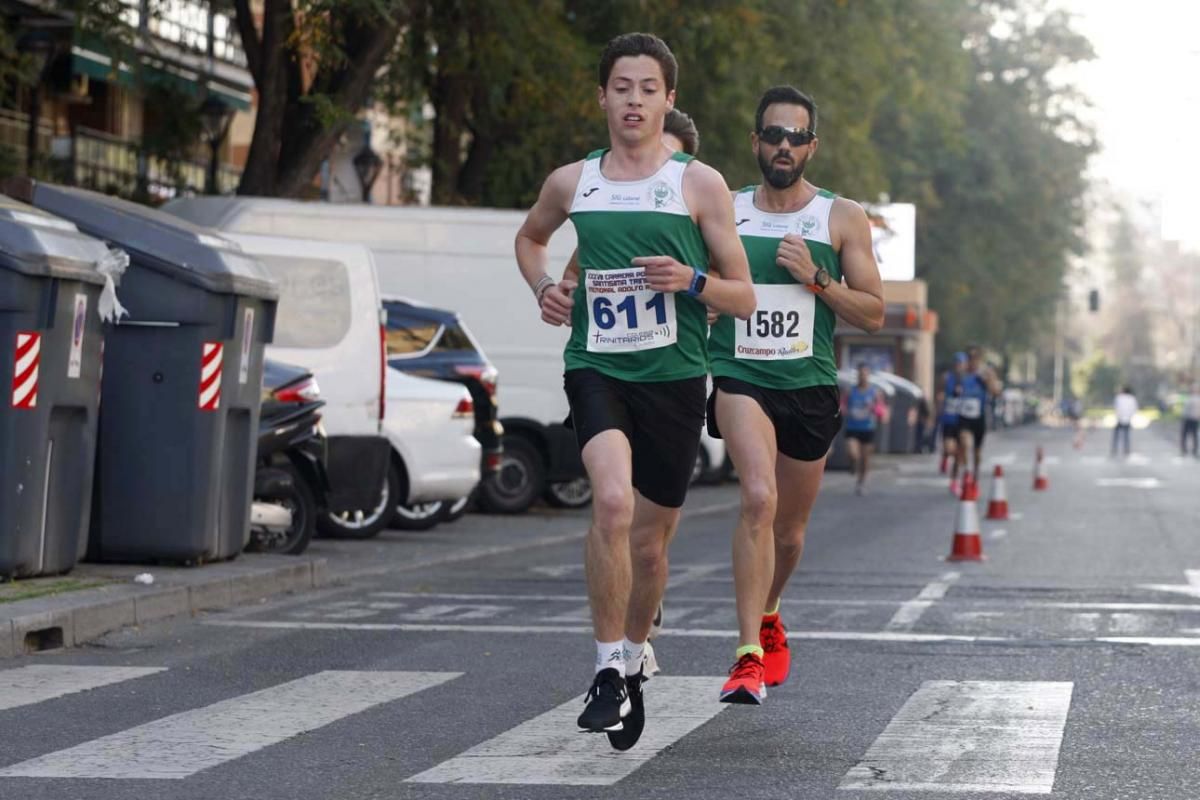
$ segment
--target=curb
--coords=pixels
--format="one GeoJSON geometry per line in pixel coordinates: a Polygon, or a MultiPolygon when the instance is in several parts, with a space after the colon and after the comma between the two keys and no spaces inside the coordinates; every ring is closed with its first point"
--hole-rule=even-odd
{"type": "Polygon", "coordinates": [[[278,565],[246,569],[244,560],[228,566],[216,564],[205,567],[218,573],[177,585],[146,587],[125,583],[49,597],[20,601],[0,607],[0,659],[83,644],[122,628],[248,604],[271,596],[308,590],[326,585],[329,581],[327,559],[317,558],[278,565]]]}

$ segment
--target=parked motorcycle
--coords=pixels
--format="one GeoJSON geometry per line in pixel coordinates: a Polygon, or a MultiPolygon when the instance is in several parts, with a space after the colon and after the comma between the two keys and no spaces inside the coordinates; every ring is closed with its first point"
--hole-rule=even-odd
{"type": "Polygon", "coordinates": [[[264,382],[260,419],[256,477],[251,516],[251,532],[247,550],[297,555],[306,549],[316,529],[319,508],[323,507],[329,486],[326,470],[326,439],[320,424],[320,409],[324,406],[315,378],[305,369],[266,359],[264,366],[264,382]]]}

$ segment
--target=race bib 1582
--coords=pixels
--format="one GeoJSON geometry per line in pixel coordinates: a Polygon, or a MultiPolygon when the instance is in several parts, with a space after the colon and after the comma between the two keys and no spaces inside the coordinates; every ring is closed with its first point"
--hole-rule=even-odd
{"type": "Polygon", "coordinates": [[[675,297],[670,293],[655,292],[647,283],[644,268],[636,267],[616,270],[589,270],[585,272],[585,285],[588,320],[587,351],[608,353],[650,350],[675,344],[677,340],[675,297]]]}
{"type": "Polygon", "coordinates": [[[735,320],[735,356],[740,359],[755,360],[790,360],[812,357],[815,313],[815,296],[801,284],[754,285],[758,308],[749,320],[735,320]]]}

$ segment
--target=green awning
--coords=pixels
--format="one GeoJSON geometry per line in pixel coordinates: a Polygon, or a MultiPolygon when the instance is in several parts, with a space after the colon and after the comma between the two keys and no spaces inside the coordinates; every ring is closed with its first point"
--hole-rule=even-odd
{"type": "MultiPolygon", "coordinates": [[[[144,60],[141,81],[165,84],[199,99],[204,97],[207,91],[211,91],[233,108],[244,111],[251,108],[251,96],[248,91],[213,80],[207,76],[195,73],[183,67],[158,60],[151,56],[142,55],[144,60]]],[[[75,74],[103,81],[113,81],[115,72],[116,83],[133,88],[138,85],[138,77],[130,65],[122,62],[114,71],[114,60],[103,47],[93,42],[84,41],[72,47],[72,67],[75,74]]]]}

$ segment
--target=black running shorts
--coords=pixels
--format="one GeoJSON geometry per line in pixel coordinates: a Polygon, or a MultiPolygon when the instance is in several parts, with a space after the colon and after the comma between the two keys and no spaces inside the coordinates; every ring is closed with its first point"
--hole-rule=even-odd
{"type": "Polygon", "coordinates": [[[708,431],[714,438],[721,438],[715,411],[716,392],[746,396],[755,400],[775,427],[778,452],[789,458],[802,461],[816,461],[827,456],[831,444],[841,427],[840,398],[837,386],[819,386],[788,390],[781,390],[762,387],[732,377],[718,377],[714,379],[715,388],[708,402],[708,431]]]}
{"type": "Polygon", "coordinates": [[[942,435],[945,441],[946,440],[958,441],[960,426],[959,420],[954,422],[942,422],[942,435]]]}
{"type": "Polygon", "coordinates": [[[974,443],[974,447],[978,448],[982,446],[986,432],[986,422],[984,418],[970,419],[960,417],[958,428],[960,432],[968,432],[972,435],[974,443]]]}
{"type": "Polygon", "coordinates": [[[634,488],[650,501],[665,507],[677,508],[683,505],[696,461],[704,422],[706,379],[702,377],[653,383],[634,383],[611,378],[590,367],[565,372],[564,385],[571,411],[570,421],[581,449],[597,434],[610,429],[622,430],[630,442],[632,453],[632,475],[634,488]]]}
{"type": "Polygon", "coordinates": [[[871,430],[853,430],[847,429],[845,434],[847,439],[856,439],[864,445],[873,445],[875,437],[875,431],[871,430]]]}

